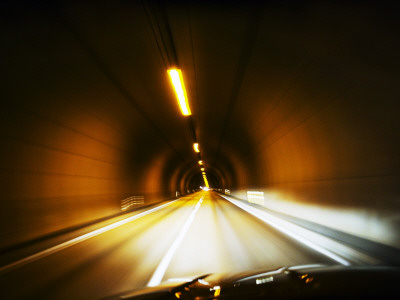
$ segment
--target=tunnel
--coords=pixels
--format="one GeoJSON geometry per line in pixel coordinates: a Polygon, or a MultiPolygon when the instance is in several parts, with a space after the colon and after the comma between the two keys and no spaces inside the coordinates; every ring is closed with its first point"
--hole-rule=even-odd
{"type": "Polygon", "coordinates": [[[396,251],[400,249],[400,135],[398,10],[390,5],[333,1],[309,2],[283,1],[10,1],[1,4],[1,63],[0,155],[1,159],[0,250],[5,253],[37,241],[141,209],[198,193],[206,186],[201,172],[206,172],[210,190],[216,193],[258,206],[290,219],[337,231],[396,251]],[[191,111],[189,116],[182,115],[167,70],[172,68],[181,69],[191,111]],[[198,143],[200,153],[193,150],[193,143],[198,143]]]}

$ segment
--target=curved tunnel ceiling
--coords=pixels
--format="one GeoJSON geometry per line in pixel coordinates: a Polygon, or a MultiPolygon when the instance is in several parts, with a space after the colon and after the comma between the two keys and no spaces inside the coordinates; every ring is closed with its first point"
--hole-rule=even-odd
{"type": "Polygon", "coordinates": [[[19,221],[13,230],[1,233],[3,247],[71,226],[119,212],[121,200],[132,195],[143,195],[149,203],[185,194],[201,182],[198,158],[192,147],[195,137],[201,148],[201,155],[213,187],[240,191],[250,188],[279,190],[299,202],[346,207],[369,207],[387,211],[398,211],[400,154],[399,97],[397,11],[377,5],[325,2],[310,4],[268,2],[164,1],[120,1],[84,2],[59,1],[52,3],[14,3],[2,11],[1,26],[2,46],[1,163],[3,204],[0,218],[4,229],[11,217],[19,221]],[[192,113],[190,119],[181,116],[166,70],[172,66],[182,68],[192,113]]]}

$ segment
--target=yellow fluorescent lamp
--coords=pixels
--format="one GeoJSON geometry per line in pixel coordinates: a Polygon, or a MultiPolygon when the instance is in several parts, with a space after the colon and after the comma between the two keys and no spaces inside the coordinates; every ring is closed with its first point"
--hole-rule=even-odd
{"type": "Polygon", "coordinates": [[[209,186],[207,178],[204,174],[203,176],[204,182],[207,188],[209,188],[209,186]]]}
{"type": "Polygon", "coordinates": [[[183,79],[182,73],[180,69],[169,69],[168,72],[170,79],[175,91],[181,111],[184,116],[188,116],[191,115],[191,111],[189,105],[186,91],[183,79]]]}
{"type": "Polygon", "coordinates": [[[202,168],[201,167],[201,171],[204,171],[206,169],[202,168]]]}
{"type": "Polygon", "coordinates": [[[203,161],[201,160],[198,161],[199,165],[203,165],[203,161]]]}
{"type": "Polygon", "coordinates": [[[199,148],[199,144],[198,143],[194,143],[193,146],[195,152],[199,153],[200,152],[199,148]]]}
{"type": "Polygon", "coordinates": [[[220,296],[221,290],[220,286],[216,286],[213,288],[214,292],[214,297],[216,297],[220,296]]]}

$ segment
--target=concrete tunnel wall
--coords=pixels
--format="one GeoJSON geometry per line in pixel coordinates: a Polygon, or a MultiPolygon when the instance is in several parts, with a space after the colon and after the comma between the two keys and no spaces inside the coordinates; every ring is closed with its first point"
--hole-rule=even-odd
{"type": "Polygon", "coordinates": [[[1,246],[9,245],[120,212],[123,199],[133,196],[143,196],[146,204],[166,199],[175,195],[175,190],[168,188],[167,174],[173,169],[165,169],[166,162],[171,154],[168,150],[156,151],[151,149],[165,149],[163,143],[143,119],[124,101],[117,101],[115,95],[109,95],[114,101],[105,100],[105,95],[99,95],[95,98],[83,98],[77,94],[68,96],[62,91],[53,90],[50,95],[45,92],[31,91],[32,98],[14,98],[19,91],[12,92],[14,100],[2,105],[1,114],[1,171],[1,246]],[[145,137],[137,132],[147,132],[145,137]]]}
{"type": "MultiPolygon", "coordinates": [[[[46,10],[28,5],[25,10],[16,9],[17,13],[3,17],[2,35],[4,39],[2,72],[0,120],[1,160],[0,248],[10,246],[61,230],[121,212],[122,200],[134,196],[139,196],[138,201],[144,197],[144,205],[174,197],[178,178],[171,179],[170,175],[180,161],[157,127],[131,98],[127,97],[100,71],[96,62],[65,25],[56,21],[46,10]]],[[[159,106],[161,115],[163,107],[159,106]]]]}
{"type": "Polygon", "coordinates": [[[254,157],[257,162],[251,169],[236,168],[236,173],[245,172],[248,178],[247,187],[241,186],[232,194],[247,200],[246,190],[264,191],[264,205],[277,211],[321,224],[369,239],[400,247],[400,180],[399,173],[400,163],[399,78],[397,70],[399,44],[394,32],[395,16],[390,13],[349,5],[343,14],[343,7],[317,7],[307,12],[304,22],[297,19],[298,13],[284,11],[277,17],[274,13],[265,16],[265,26],[261,26],[247,69],[246,76],[242,84],[242,92],[236,104],[232,123],[245,125],[250,136],[247,150],[243,147],[241,156],[242,160],[254,157]],[[273,26],[280,29],[278,37],[267,39],[273,26]],[[275,58],[263,63],[262,55],[275,58]]]}
{"type": "MultiPolygon", "coordinates": [[[[51,14],[33,9],[18,14],[17,19],[3,19],[2,34],[8,46],[1,49],[3,55],[0,120],[1,164],[0,248],[7,247],[60,230],[119,213],[122,200],[132,196],[143,196],[146,204],[174,197],[177,190],[182,194],[201,178],[190,159],[180,157],[177,145],[190,145],[190,140],[174,141],[178,138],[165,132],[161,121],[170,111],[164,103],[141,100],[158,98],[158,93],[170,95],[163,68],[139,57],[130,57],[121,41],[134,33],[122,31],[120,39],[104,29],[105,40],[119,46],[121,60],[104,51],[102,57],[132,81],[121,84],[126,90],[115,84],[90,51],[65,24],[54,21],[51,14]],[[162,87],[153,84],[149,88],[146,70],[151,68],[159,73],[157,82],[164,82],[162,87]],[[133,66],[139,75],[130,73],[133,66]]],[[[265,65],[258,58],[268,50],[256,44],[218,157],[210,167],[211,178],[240,198],[246,199],[248,190],[264,191],[264,205],[274,210],[319,223],[400,248],[399,199],[400,138],[398,78],[394,52],[388,50],[392,45],[393,32],[376,26],[374,22],[364,24],[367,30],[351,26],[340,29],[353,34],[332,36],[321,30],[323,50],[311,43],[307,44],[301,65],[289,42],[292,26],[298,26],[295,19],[287,28],[287,43],[278,44],[277,49],[286,54],[265,65]],[[376,52],[348,53],[346,45],[351,44],[351,38],[374,29],[374,35],[381,39],[374,44],[365,36],[361,36],[363,46],[376,52]],[[282,78],[302,77],[289,92],[284,91],[289,82],[279,82],[277,74],[282,78]],[[326,49],[336,54],[334,61],[326,49]]],[[[184,124],[183,120],[173,121],[167,119],[170,132],[178,132],[184,124]]],[[[276,20],[267,15],[265,27],[276,20]]],[[[102,42],[94,37],[91,42],[98,46],[102,42]]],[[[85,33],[97,30],[96,24],[85,33]]],[[[230,81],[221,77],[222,81],[228,86],[230,81]]]]}

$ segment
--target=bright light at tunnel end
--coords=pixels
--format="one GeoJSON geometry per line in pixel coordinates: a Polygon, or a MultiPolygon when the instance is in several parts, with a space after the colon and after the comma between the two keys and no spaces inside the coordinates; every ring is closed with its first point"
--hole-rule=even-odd
{"type": "Polygon", "coordinates": [[[170,78],[172,84],[174,88],[175,92],[181,111],[184,116],[188,116],[191,115],[191,111],[189,105],[186,91],[185,86],[183,79],[182,73],[180,69],[168,69],[167,71],[170,78]]]}

